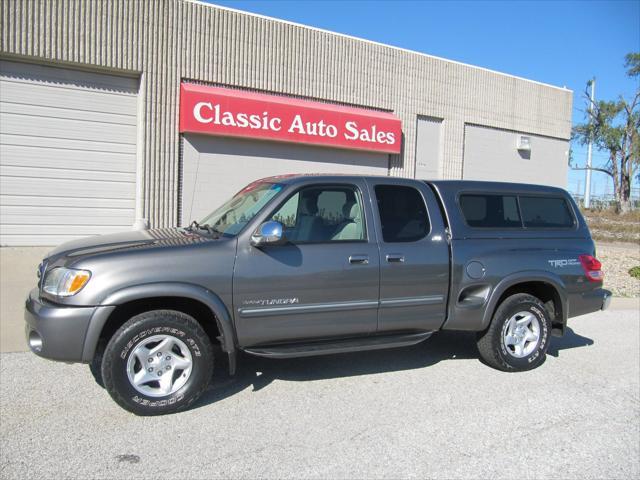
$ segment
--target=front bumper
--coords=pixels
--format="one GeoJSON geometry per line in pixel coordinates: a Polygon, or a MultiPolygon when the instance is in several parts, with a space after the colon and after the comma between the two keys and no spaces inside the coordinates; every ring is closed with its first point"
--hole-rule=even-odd
{"type": "Polygon", "coordinates": [[[61,306],[40,299],[38,288],[31,291],[25,303],[25,330],[27,342],[32,352],[42,357],[54,360],[73,362],[80,362],[83,358],[83,349],[88,328],[92,317],[99,307],[77,307],[61,306]]]}

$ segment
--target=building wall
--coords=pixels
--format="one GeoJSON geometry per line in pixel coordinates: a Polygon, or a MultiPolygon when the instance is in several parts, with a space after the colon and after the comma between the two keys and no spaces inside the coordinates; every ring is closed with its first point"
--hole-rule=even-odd
{"type": "Polygon", "coordinates": [[[558,139],[473,125],[467,125],[465,129],[464,158],[463,180],[471,180],[508,181],[550,185],[564,188],[566,184],[568,164],[568,145],[566,141],[558,139]],[[531,151],[518,151],[516,147],[518,139],[522,134],[530,137],[531,151]],[[558,159],[563,160],[560,164],[558,159]]]}
{"type": "Polygon", "coordinates": [[[247,184],[250,179],[239,177],[238,172],[251,175],[251,179],[295,173],[333,173],[383,175],[387,174],[388,154],[351,150],[340,150],[300,144],[191,134],[186,134],[184,138],[182,175],[183,189],[181,215],[181,224],[188,224],[194,219],[199,220],[230,198],[247,184]]]}
{"type": "Polygon", "coordinates": [[[420,115],[444,119],[442,131],[441,173],[443,178],[462,178],[465,123],[469,123],[568,140],[571,126],[571,92],[483,69],[294,24],[183,0],[4,0],[1,4],[1,23],[0,54],[41,62],[53,62],[140,75],[141,104],[139,131],[142,172],[142,214],[155,227],[175,225],[178,220],[178,183],[179,161],[178,100],[180,79],[188,79],[394,111],[403,121],[404,147],[401,155],[391,156],[390,175],[413,177],[416,151],[416,117],[420,115]]]}

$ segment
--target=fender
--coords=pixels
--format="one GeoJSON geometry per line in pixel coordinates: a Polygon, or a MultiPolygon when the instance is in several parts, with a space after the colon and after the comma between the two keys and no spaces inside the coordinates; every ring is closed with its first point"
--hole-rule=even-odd
{"type": "Polygon", "coordinates": [[[230,374],[235,373],[236,359],[236,336],[234,326],[226,306],[215,293],[200,286],[186,283],[162,282],[132,286],[113,292],[102,300],[101,307],[92,318],[86,334],[83,352],[83,361],[90,361],[93,357],[100,334],[110,314],[115,307],[131,301],[155,297],[180,297],[189,298],[200,302],[207,306],[215,316],[220,334],[222,350],[228,354],[230,374]]]}
{"type": "Polygon", "coordinates": [[[484,310],[482,325],[483,330],[488,327],[499,300],[503,293],[509,288],[519,283],[530,282],[535,282],[537,281],[549,284],[555,289],[559,296],[562,307],[562,322],[564,326],[567,321],[567,298],[565,285],[561,278],[554,273],[543,271],[534,270],[532,271],[522,271],[511,274],[505,277],[494,287],[484,310]]]}

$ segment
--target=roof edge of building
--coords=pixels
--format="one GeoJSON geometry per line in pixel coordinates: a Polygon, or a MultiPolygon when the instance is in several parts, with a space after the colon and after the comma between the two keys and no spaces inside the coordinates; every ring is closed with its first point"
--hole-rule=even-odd
{"type": "Polygon", "coordinates": [[[387,44],[346,34],[291,21],[265,15],[207,2],[206,0],[181,0],[188,3],[199,4],[205,6],[265,19],[320,32],[340,36],[345,38],[388,48],[433,59],[492,73],[535,84],[559,90],[565,92],[574,93],[571,89],[550,84],[487,68],[441,57],[405,48],[387,44]]]}

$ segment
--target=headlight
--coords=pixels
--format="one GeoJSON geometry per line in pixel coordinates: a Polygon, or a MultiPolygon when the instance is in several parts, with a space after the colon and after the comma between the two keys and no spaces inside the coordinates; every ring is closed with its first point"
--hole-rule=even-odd
{"type": "Polygon", "coordinates": [[[91,277],[91,272],[86,270],[80,270],[61,267],[56,267],[49,271],[46,275],[43,286],[44,292],[53,295],[63,297],[75,295],[84,287],[91,277]]]}

